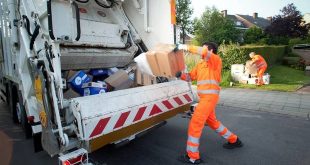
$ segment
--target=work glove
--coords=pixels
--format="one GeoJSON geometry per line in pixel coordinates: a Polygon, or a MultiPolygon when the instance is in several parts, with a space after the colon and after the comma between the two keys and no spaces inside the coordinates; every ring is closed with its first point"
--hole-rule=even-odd
{"type": "Polygon", "coordinates": [[[176,47],[172,50],[175,52],[179,50],[182,50],[187,51],[188,50],[188,46],[184,44],[176,44],[176,47]]]}
{"type": "Polygon", "coordinates": [[[181,70],[180,72],[179,70],[175,75],[176,78],[180,78],[182,74],[181,70]]]}

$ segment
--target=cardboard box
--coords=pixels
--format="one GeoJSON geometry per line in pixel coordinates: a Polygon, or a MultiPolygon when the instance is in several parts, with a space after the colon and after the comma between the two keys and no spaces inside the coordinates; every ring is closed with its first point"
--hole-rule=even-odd
{"type": "Polygon", "coordinates": [[[132,81],[134,80],[130,79],[127,72],[123,70],[119,70],[112,75],[106,79],[104,81],[108,84],[114,88],[114,90],[117,90],[126,89],[132,86],[134,82],[132,81]]]}
{"type": "Polygon", "coordinates": [[[106,93],[107,91],[107,87],[106,83],[102,82],[90,82],[88,83],[84,83],[82,87],[84,91],[83,97],[84,96],[86,96],[99,94],[106,93]]]}
{"type": "Polygon", "coordinates": [[[136,83],[136,84],[141,85],[145,85],[143,86],[155,84],[157,83],[156,78],[155,76],[149,75],[144,73],[138,69],[137,68],[135,77],[136,83]]]}
{"type": "Polygon", "coordinates": [[[256,74],[258,69],[255,64],[251,65],[251,62],[253,61],[249,60],[246,62],[245,69],[245,73],[250,74],[252,75],[253,73],[253,75],[256,74]]]}
{"type": "Polygon", "coordinates": [[[150,51],[149,50],[146,54],[147,60],[149,64],[154,75],[157,76],[167,77],[170,78],[175,77],[175,74],[179,71],[181,71],[185,69],[185,65],[183,51],[181,51],[173,52],[174,47],[173,45],[161,44],[160,44],[150,51]]]}
{"type": "Polygon", "coordinates": [[[65,92],[64,93],[63,95],[65,99],[69,99],[78,97],[82,96],[80,94],[76,92],[72,89],[71,88],[65,92]]]}
{"type": "Polygon", "coordinates": [[[74,72],[76,71],[70,71],[68,75],[69,77],[70,75],[70,79],[68,81],[70,85],[70,87],[81,95],[83,95],[84,92],[83,91],[82,87],[83,83],[86,83],[91,82],[91,77],[89,77],[84,71],[80,71],[74,72]]]}

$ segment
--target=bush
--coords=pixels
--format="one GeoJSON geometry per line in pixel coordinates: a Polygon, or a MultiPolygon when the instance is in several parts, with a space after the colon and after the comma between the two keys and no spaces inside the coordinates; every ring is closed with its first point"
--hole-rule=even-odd
{"type": "Polygon", "coordinates": [[[289,40],[289,46],[291,49],[294,45],[301,44],[310,44],[310,37],[306,38],[294,38],[289,40]]]}
{"type": "Polygon", "coordinates": [[[220,85],[222,87],[229,87],[230,86],[230,82],[233,82],[231,75],[231,74],[230,70],[223,70],[222,73],[222,79],[220,85]]]}
{"type": "Polygon", "coordinates": [[[221,44],[218,50],[218,53],[222,59],[223,67],[224,70],[230,70],[232,64],[242,64],[246,62],[247,58],[246,54],[243,49],[241,49],[240,45],[231,43],[226,45],[225,44],[221,44]]]}
{"type": "Polygon", "coordinates": [[[269,36],[268,39],[268,44],[271,45],[288,45],[289,41],[289,38],[284,36],[269,36]]]}

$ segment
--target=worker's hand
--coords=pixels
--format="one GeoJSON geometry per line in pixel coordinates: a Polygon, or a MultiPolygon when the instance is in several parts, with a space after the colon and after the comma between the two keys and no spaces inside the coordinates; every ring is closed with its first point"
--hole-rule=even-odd
{"type": "Polygon", "coordinates": [[[181,70],[180,72],[179,70],[175,75],[176,78],[180,78],[182,74],[181,70]]]}
{"type": "Polygon", "coordinates": [[[173,51],[175,52],[179,50],[182,50],[187,51],[188,50],[188,46],[184,44],[176,44],[176,46],[173,51]]]}

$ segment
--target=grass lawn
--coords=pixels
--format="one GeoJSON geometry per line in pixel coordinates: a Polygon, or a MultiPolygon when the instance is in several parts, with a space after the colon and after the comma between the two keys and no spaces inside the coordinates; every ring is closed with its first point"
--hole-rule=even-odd
{"type": "MultiPolygon", "coordinates": [[[[256,85],[242,84],[237,84],[233,87],[241,88],[245,88],[258,89],[267,90],[286,91],[288,92],[295,91],[299,88],[306,84],[310,83],[310,76],[306,76],[304,75],[304,71],[296,70],[292,68],[285,66],[278,65],[271,68],[266,71],[271,75],[270,79],[270,83],[271,84],[258,87],[256,85]]],[[[228,87],[225,83],[224,86],[228,87]]]]}

